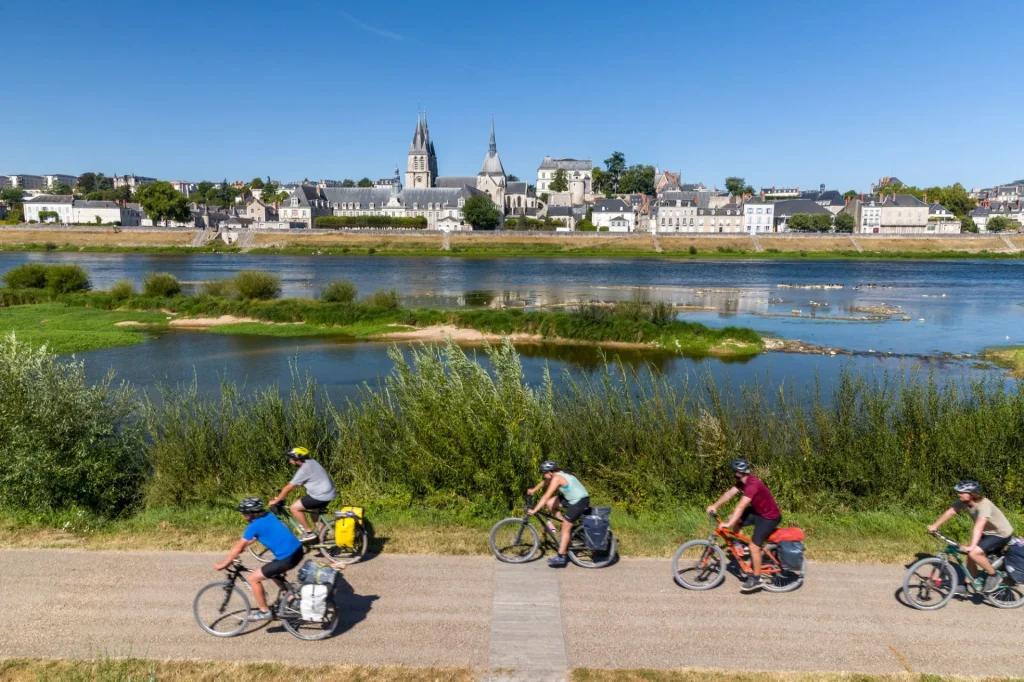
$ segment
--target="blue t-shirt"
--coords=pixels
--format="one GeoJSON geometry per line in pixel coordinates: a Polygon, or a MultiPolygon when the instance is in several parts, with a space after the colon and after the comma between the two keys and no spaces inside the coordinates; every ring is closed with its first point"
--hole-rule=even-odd
{"type": "Polygon", "coordinates": [[[246,528],[242,537],[247,540],[256,539],[269,549],[276,559],[284,559],[290,557],[302,546],[298,538],[274,515],[268,513],[251,521],[246,528]]]}

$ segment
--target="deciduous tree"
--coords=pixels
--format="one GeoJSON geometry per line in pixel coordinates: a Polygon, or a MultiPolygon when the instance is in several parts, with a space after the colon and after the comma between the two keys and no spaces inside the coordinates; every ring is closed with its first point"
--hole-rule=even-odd
{"type": "Polygon", "coordinates": [[[568,190],[568,179],[566,170],[561,168],[556,170],[553,179],[548,188],[553,192],[564,192],[568,190]]]}
{"type": "Polygon", "coordinates": [[[191,220],[192,216],[187,199],[183,194],[174,189],[169,182],[161,181],[141,186],[136,193],[136,198],[147,214],[155,223],[164,220],[187,222],[191,220]]]}
{"type": "Polygon", "coordinates": [[[834,228],[835,232],[848,233],[852,233],[855,226],[855,220],[852,214],[845,213],[840,213],[835,216],[834,223],[834,228]]]}
{"type": "Polygon", "coordinates": [[[725,179],[725,186],[728,192],[735,196],[741,195],[747,186],[744,178],[735,176],[730,176],[725,179]]]}
{"type": "Polygon", "coordinates": [[[1007,217],[998,215],[990,217],[986,223],[986,230],[992,232],[1002,232],[1008,230],[1020,230],[1020,223],[1012,220],[1007,217]]]}
{"type": "Polygon", "coordinates": [[[369,188],[373,187],[374,183],[368,177],[364,177],[358,181],[357,186],[361,188],[369,188]]]}
{"type": "Polygon", "coordinates": [[[475,229],[488,230],[496,228],[501,221],[501,214],[488,195],[478,195],[471,197],[465,201],[463,208],[464,219],[475,229]]]}

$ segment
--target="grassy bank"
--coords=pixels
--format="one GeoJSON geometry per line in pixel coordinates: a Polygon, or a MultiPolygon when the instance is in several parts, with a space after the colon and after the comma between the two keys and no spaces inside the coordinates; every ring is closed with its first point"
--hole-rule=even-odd
{"type": "MultiPolygon", "coordinates": [[[[449,250],[443,250],[443,236],[413,231],[409,234],[339,233],[309,230],[286,233],[257,233],[248,254],[498,257],[578,257],[712,259],[944,259],[970,258],[1013,259],[1024,257],[1024,253],[1012,251],[1000,236],[991,235],[951,238],[893,238],[853,235],[861,250],[856,249],[850,235],[759,236],[760,252],[750,237],[742,235],[724,237],[664,234],[658,235],[659,253],[650,234],[596,235],[540,235],[520,232],[476,233],[453,233],[449,239],[449,250]]],[[[195,231],[140,232],[86,232],[63,229],[45,230],[12,229],[0,230],[0,250],[36,250],[137,252],[239,252],[238,248],[219,243],[196,248],[189,247],[195,231]]],[[[1013,234],[1008,236],[1017,249],[1024,248],[1024,236],[1013,234]]]]}
{"type": "MultiPolygon", "coordinates": [[[[108,519],[80,512],[59,512],[43,514],[0,512],[0,549],[43,548],[96,550],[223,551],[237,540],[242,528],[240,516],[226,503],[220,507],[152,508],[126,518],[108,519]]],[[[935,520],[941,509],[921,511],[895,511],[824,513],[785,513],[785,525],[794,525],[806,530],[808,557],[814,562],[907,564],[920,552],[936,552],[940,545],[925,532],[925,526],[935,520]]],[[[366,513],[375,535],[369,551],[403,554],[489,555],[488,534],[492,525],[506,515],[500,510],[492,517],[422,507],[400,509],[377,505],[370,505],[366,513]]],[[[683,541],[707,536],[710,527],[707,515],[699,507],[665,512],[631,513],[615,509],[611,518],[622,555],[629,558],[669,558],[683,541]]],[[[958,518],[947,527],[948,532],[967,538],[970,524],[958,518]]],[[[1024,517],[1009,515],[1016,528],[1024,528],[1024,517]]]]}
{"type": "Polygon", "coordinates": [[[1024,346],[1007,346],[1003,347],[995,347],[984,349],[980,355],[981,359],[990,361],[999,366],[1011,370],[1012,374],[1018,378],[1024,378],[1024,346]]]}
{"type": "MultiPolygon", "coordinates": [[[[129,680],[146,680],[150,682],[180,682],[185,680],[203,682],[275,682],[287,680],[366,682],[470,682],[487,677],[483,671],[457,667],[414,668],[402,666],[295,665],[276,663],[242,663],[207,661],[181,661],[110,657],[93,660],[0,659],[0,678],[9,682],[125,682],[129,680]]],[[[570,673],[572,682],[996,682],[1002,678],[962,677],[909,673],[877,674],[812,672],[804,673],[692,669],[670,670],[618,670],[577,668],[570,673]]]]}
{"type": "Polygon", "coordinates": [[[72,352],[140,342],[144,338],[139,328],[130,329],[117,323],[135,322],[165,330],[172,315],[176,324],[187,318],[213,318],[228,316],[245,321],[213,328],[219,333],[282,336],[338,336],[364,340],[401,329],[446,326],[477,331],[496,336],[521,335],[538,339],[588,343],[633,344],[693,355],[750,356],[764,351],[759,335],[750,329],[733,327],[715,329],[696,323],[670,319],[675,311],[667,311],[656,322],[639,315],[628,317],[598,306],[584,306],[572,311],[470,310],[409,309],[402,307],[396,298],[385,306],[362,302],[332,303],[309,299],[252,300],[203,295],[162,297],[134,295],[122,299],[105,292],[58,294],[45,290],[21,289],[0,289],[0,322],[0,329],[28,334],[25,339],[36,343],[53,342],[56,352],[72,352]]]}

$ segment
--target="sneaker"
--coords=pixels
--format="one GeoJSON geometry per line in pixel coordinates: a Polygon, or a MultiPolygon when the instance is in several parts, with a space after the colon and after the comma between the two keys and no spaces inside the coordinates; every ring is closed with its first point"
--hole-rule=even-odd
{"type": "Polygon", "coordinates": [[[756,591],[761,589],[763,585],[761,577],[759,576],[749,575],[741,586],[741,592],[747,593],[756,591]]]}
{"type": "Polygon", "coordinates": [[[1002,581],[1001,577],[998,573],[993,575],[986,575],[982,589],[982,593],[989,594],[993,592],[1001,585],[1002,581]]]}
{"type": "Polygon", "coordinates": [[[248,622],[260,622],[269,620],[273,618],[273,614],[269,611],[264,612],[257,609],[254,613],[250,614],[248,618],[248,622]]]}
{"type": "Polygon", "coordinates": [[[300,541],[304,543],[308,542],[312,542],[318,540],[318,536],[312,532],[307,532],[300,537],[300,541]]]}
{"type": "Polygon", "coordinates": [[[567,566],[568,560],[566,555],[559,555],[561,554],[555,556],[548,559],[548,565],[552,567],[559,568],[567,566]]]}

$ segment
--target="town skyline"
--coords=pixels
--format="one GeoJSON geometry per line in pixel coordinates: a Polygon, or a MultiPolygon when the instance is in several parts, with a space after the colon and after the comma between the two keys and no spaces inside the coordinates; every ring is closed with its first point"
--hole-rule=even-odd
{"type": "MultiPolygon", "coordinates": [[[[875,3],[776,3],[770,13],[754,4],[680,7],[640,3],[625,14],[611,2],[597,0],[584,11],[530,2],[512,7],[402,3],[345,11],[324,2],[308,5],[316,22],[282,22],[273,5],[257,0],[244,9],[194,3],[152,6],[105,0],[87,10],[59,0],[47,21],[48,50],[39,55],[30,30],[10,35],[13,60],[3,112],[1,173],[125,173],[196,181],[273,176],[280,179],[385,177],[401,164],[417,108],[428,110],[443,174],[461,175],[477,169],[493,113],[507,171],[526,179],[545,156],[591,159],[597,165],[618,150],[632,163],[649,164],[710,185],[736,174],[756,185],[863,188],[881,174],[895,174],[922,186],[955,183],[979,187],[1017,180],[1024,150],[1015,113],[1024,102],[1018,88],[1002,88],[994,99],[979,94],[999,83],[1000,64],[1019,64],[1024,50],[1012,32],[1024,17],[1024,5],[1003,7],[1000,22],[969,18],[958,2],[932,2],[927,8],[875,3]],[[53,90],[40,89],[40,71],[102,53],[101,74],[117,73],[114,81],[70,71],[53,90]],[[201,8],[205,24],[228,27],[211,33],[210,49],[178,50],[183,23],[201,8]]],[[[39,17],[28,2],[14,1],[3,8],[12,25],[31,26],[39,17]]]]}

